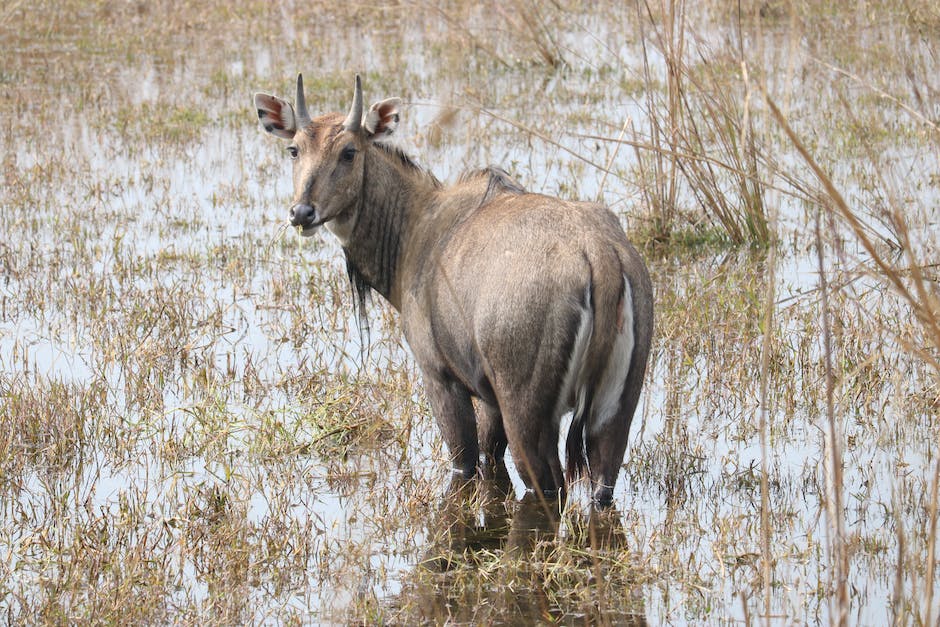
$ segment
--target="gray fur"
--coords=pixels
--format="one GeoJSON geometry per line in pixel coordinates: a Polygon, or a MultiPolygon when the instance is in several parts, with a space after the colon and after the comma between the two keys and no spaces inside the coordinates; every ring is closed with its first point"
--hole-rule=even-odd
{"type": "MultiPolygon", "coordinates": [[[[645,264],[626,238],[616,217],[605,207],[529,193],[498,167],[467,173],[454,185],[447,188],[401,153],[380,143],[398,124],[397,100],[383,101],[382,114],[374,133],[338,114],[319,115],[293,137],[301,155],[294,162],[294,206],[312,207],[308,223],[295,223],[310,234],[314,224],[326,223],[342,242],[350,274],[362,302],[371,287],[400,311],[404,333],[421,370],[431,405],[456,469],[467,477],[475,475],[481,454],[488,463],[499,463],[508,444],[526,487],[551,493],[564,489],[566,481],[557,452],[561,413],[579,407],[567,439],[568,483],[587,470],[597,501],[609,504],[626,448],[630,426],[642,385],[652,337],[653,293],[645,264]],[[619,352],[629,369],[615,376],[620,402],[603,417],[591,401],[597,396],[618,335],[632,332],[632,354],[624,347],[619,352]],[[580,348],[574,345],[586,311],[592,315],[590,335],[582,334],[580,348]],[[565,374],[574,367],[580,387],[566,386],[565,374]],[[632,320],[632,329],[621,328],[624,320],[632,320]]],[[[289,104],[261,94],[267,107],[289,104]]]]}

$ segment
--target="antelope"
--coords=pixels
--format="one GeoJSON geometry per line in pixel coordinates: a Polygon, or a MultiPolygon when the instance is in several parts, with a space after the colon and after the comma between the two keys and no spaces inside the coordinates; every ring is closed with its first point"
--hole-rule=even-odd
{"type": "Polygon", "coordinates": [[[653,296],[648,270],[612,212],[601,204],[568,201],[527,191],[500,168],[490,167],[464,173],[453,186],[445,186],[387,140],[399,124],[401,99],[389,97],[364,110],[361,80],[357,74],[349,113],[328,113],[311,119],[306,107],[302,75],[297,75],[295,104],[269,94],[255,93],[254,102],[263,130],[285,140],[293,168],[293,199],[289,221],[306,237],[325,225],[341,244],[360,310],[371,291],[379,292],[399,313],[403,332],[422,374],[423,384],[456,472],[466,478],[502,463],[507,446],[528,491],[558,497],[581,476],[589,476],[593,501],[610,505],[644,378],[653,330],[653,296]],[[573,412],[566,438],[566,482],[559,455],[560,424],[567,412],[573,412]]]}

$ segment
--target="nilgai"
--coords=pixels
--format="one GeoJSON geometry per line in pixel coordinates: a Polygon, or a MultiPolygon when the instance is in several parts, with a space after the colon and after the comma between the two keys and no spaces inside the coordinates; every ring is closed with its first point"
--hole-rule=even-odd
{"type": "Polygon", "coordinates": [[[431,406],[455,466],[466,478],[475,475],[482,454],[485,465],[501,463],[507,444],[526,487],[551,495],[566,488],[558,451],[560,424],[565,413],[574,410],[566,441],[568,484],[587,473],[595,502],[610,504],[646,370],[653,325],[653,296],[648,270],[612,212],[600,204],[567,201],[526,191],[503,170],[493,167],[465,173],[454,186],[445,186],[386,140],[399,125],[400,98],[385,99],[364,110],[359,76],[349,114],[329,113],[311,119],[305,104],[302,77],[297,78],[296,104],[260,92],[253,97],[263,129],[289,142],[287,150],[293,163],[293,201],[290,222],[309,237],[323,224],[339,239],[360,304],[370,289],[378,292],[400,313],[404,334],[420,368],[431,406]]]}

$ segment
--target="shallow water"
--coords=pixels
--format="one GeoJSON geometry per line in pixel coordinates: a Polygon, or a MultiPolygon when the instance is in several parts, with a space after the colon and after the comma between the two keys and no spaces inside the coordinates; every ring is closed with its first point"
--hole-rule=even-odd
{"type": "MultiPolygon", "coordinates": [[[[312,110],[343,107],[354,71],[364,71],[368,99],[399,93],[407,100],[400,142],[443,181],[472,165],[502,163],[533,191],[607,200],[630,230],[644,220],[636,150],[583,136],[617,136],[629,116],[640,139],[651,129],[643,94],[625,88],[643,75],[634,12],[607,5],[567,21],[543,6],[545,26],[568,67],[557,71],[540,64],[536,40],[514,39],[504,21],[460,5],[392,19],[339,12],[331,18],[284,4],[274,24],[259,25],[215,6],[204,15],[233,29],[224,42],[208,23],[178,24],[155,4],[148,19],[129,18],[126,37],[108,45],[93,25],[110,7],[95,4],[47,32],[15,6],[0,24],[13,59],[3,79],[17,114],[7,119],[2,136],[5,176],[0,217],[0,397],[5,436],[0,474],[3,607],[12,620],[119,616],[108,602],[156,621],[438,622],[583,621],[600,602],[575,595],[601,589],[612,622],[707,623],[752,620],[762,611],[760,518],[762,458],[768,469],[773,561],[770,611],[780,623],[828,621],[831,571],[823,467],[824,389],[813,215],[798,193],[771,193],[782,243],[775,271],[774,347],[768,388],[769,452],[763,455],[759,440],[761,311],[769,286],[767,256],[736,250],[650,257],[659,306],[659,337],[611,516],[597,524],[619,543],[595,545],[579,530],[590,511],[579,488],[558,520],[525,502],[517,472],[494,495],[454,496],[445,455],[394,313],[383,302],[372,305],[370,353],[364,357],[339,247],[326,233],[304,240],[283,225],[291,191],[284,148],[257,128],[249,97],[255,89],[289,94],[297,70],[315,86],[307,101],[312,110]],[[161,45],[146,26],[153,18],[169,20],[170,34],[161,45]],[[440,123],[441,110],[458,106],[453,124],[440,123]],[[607,591],[596,581],[599,568],[614,587],[607,591]],[[467,18],[456,28],[447,11],[467,18]]],[[[878,278],[854,272],[868,258],[844,233],[827,253],[827,273],[843,289],[833,302],[839,345],[836,415],[845,433],[845,518],[851,555],[851,621],[865,625],[891,620],[898,550],[906,557],[899,592],[911,612],[920,607],[936,402],[935,376],[883,329],[894,322],[906,334],[909,314],[878,278]]],[[[883,153],[906,177],[892,180],[910,206],[919,252],[936,250],[935,171],[936,144],[889,143],[883,153]]],[[[827,160],[879,236],[890,238],[857,154],[827,160]]],[[[801,115],[833,100],[801,47],[794,58],[793,110],[801,115]]],[[[727,27],[693,27],[708,49],[721,49],[727,27]]],[[[832,120],[829,111],[797,119],[802,130],[832,120]]],[[[767,28],[765,46],[788,39],[780,25],[767,28]]],[[[778,158],[788,173],[802,169],[792,152],[778,158]]],[[[665,73],[663,56],[650,49],[653,76],[665,73]]],[[[687,188],[678,195],[685,212],[699,211],[687,188]]],[[[831,138],[822,130],[819,144],[851,142],[852,134],[831,138]]],[[[898,115],[870,104],[875,117],[898,115]]]]}

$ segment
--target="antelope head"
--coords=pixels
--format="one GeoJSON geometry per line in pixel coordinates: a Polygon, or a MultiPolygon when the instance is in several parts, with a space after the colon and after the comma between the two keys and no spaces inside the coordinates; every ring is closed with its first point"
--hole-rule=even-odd
{"type": "Polygon", "coordinates": [[[356,76],[353,100],[346,117],[338,113],[329,113],[311,119],[306,106],[302,75],[297,76],[295,105],[277,97],[262,93],[255,94],[254,101],[260,122],[266,131],[289,142],[287,152],[293,163],[293,200],[290,210],[291,224],[300,228],[302,236],[313,235],[320,225],[326,224],[345,245],[355,223],[361,198],[366,155],[371,143],[393,133],[398,124],[400,99],[390,98],[374,104],[364,113],[360,76],[356,76]]]}

